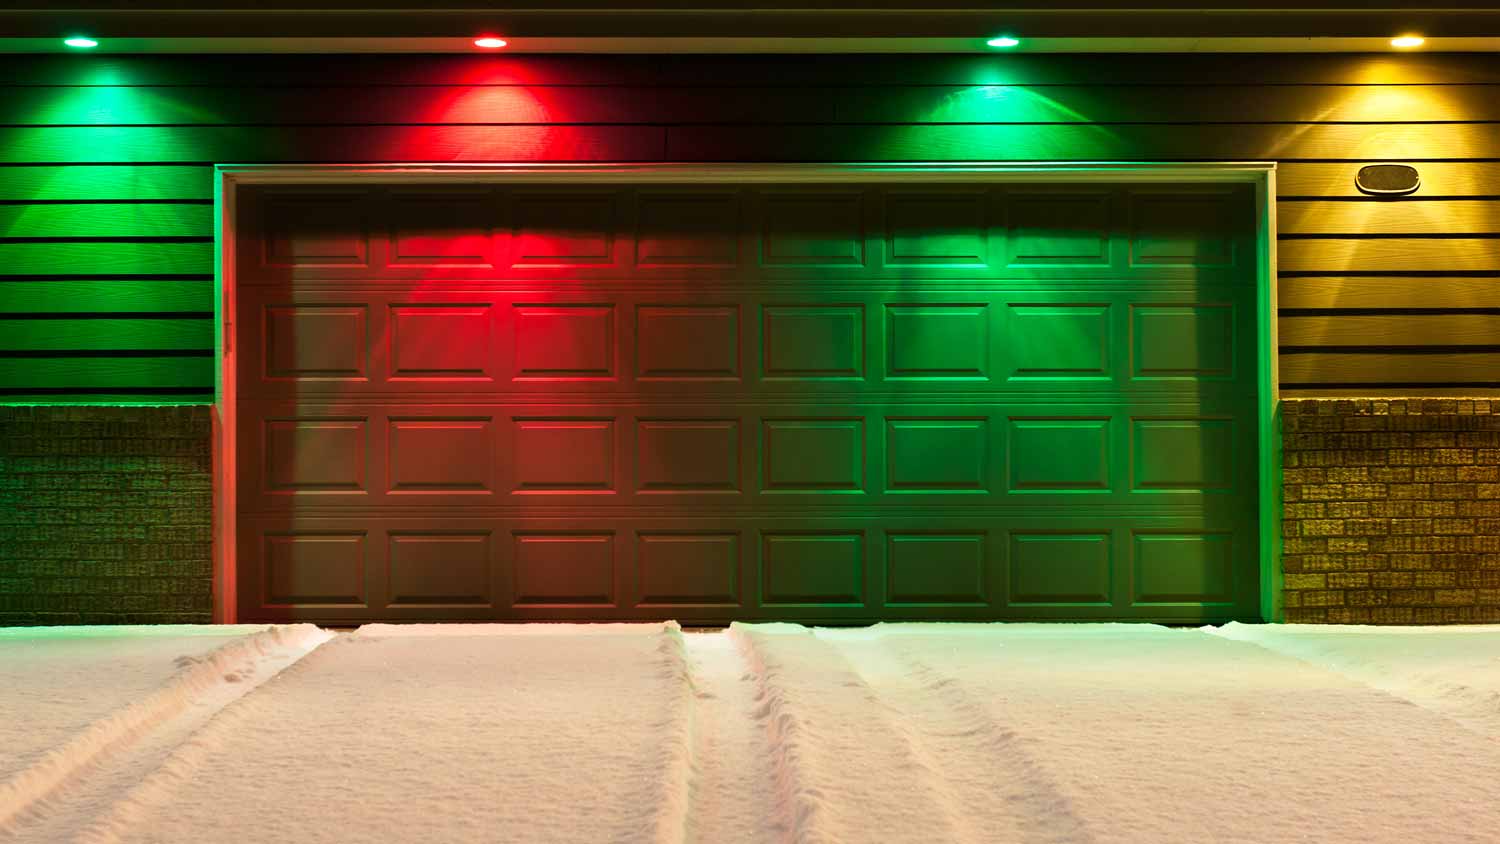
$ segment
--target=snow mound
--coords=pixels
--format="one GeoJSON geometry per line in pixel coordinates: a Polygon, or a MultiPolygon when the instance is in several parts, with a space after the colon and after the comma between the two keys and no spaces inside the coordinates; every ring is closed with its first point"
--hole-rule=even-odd
{"type": "Polygon", "coordinates": [[[1340,674],[1449,717],[1480,733],[1500,737],[1500,626],[1463,625],[1457,626],[1394,627],[1361,625],[1280,625],[1231,623],[1219,628],[1207,628],[1207,632],[1227,639],[1249,642],[1340,674]]]}

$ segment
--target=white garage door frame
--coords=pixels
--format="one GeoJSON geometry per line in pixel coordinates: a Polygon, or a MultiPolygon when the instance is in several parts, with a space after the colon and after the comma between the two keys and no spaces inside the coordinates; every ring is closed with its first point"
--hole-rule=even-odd
{"type": "Polygon", "coordinates": [[[1275,162],[1204,162],[1182,163],[1128,162],[965,162],[936,164],[847,163],[841,164],[463,164],[417,163],[370,165],[216,165],[214,178],[216,371],[213,428],[214,453],[213,620],[217,623],[236,622],[236,352],[234,317],[236,310],[235,255],[236,191],[241,185],[464,184],[546,180],[555,183],[619,184],[858,183],[906,182],[949,183],[1085,182],[1103,179],[1119,182],[1199,184],[1206,183],[1249,183],[1255,185],[1256,253],[1257,466],[1260,612],[1263,621],[1281,620],[1280,586],[1281,496],[1279,393],[1277,354],[1275,162]]]}

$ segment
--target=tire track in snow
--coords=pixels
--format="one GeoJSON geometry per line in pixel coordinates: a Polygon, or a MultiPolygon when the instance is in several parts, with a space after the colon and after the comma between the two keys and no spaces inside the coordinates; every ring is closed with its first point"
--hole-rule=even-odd
{"type": "Polygon", "coordinates": [[[666,622],[657,650],[663,661],[659,674],[670,690],[670,699],[667,703],[660,757],[661,776],[659,793],[654,800],[648,798],[642,805],[655,808],[649,826],[652,831],[651,840],[659,844],[685,844],[689,839],[689,822],[696,780],[697,691],[687,658],[687,650],[680,627],[676,622],[666,622]]]}
{"type": "Polygon", "coordinates": [[[774,769],[764,727],[753,716],[757,706],[755,678],[735,641],[721,631],[684,634],[694,686],[698,690],[694,701],[695,785],[689,829],[689,841],[705,844],[764,844],[785,839],[789,833],[777,812],[773,789],[774,769]]]}
{"type": "Polygon", "coordinates": [[[940,671],[923,659],[911,643],[895,635],[875,634],[858,636],[829,636],[847,653],[859,653],[850,663],[881,674],[880,685],[889,689],[904,723],[917,725],[921,741],[934,743],[930,752],[939,757],[963,761],[958,765],[939,769],[958,803],[982,816],[981,824],[989,840],[1016,840],[1065,844],[1089,844],[1096,840],[1064,791],[1059,787],[1037,755],[1027,752],[1024,735],[997,719],[993,711],[960,678],[940,671]],[[996,839],[996,825],[1009,828],[1011,835],[996,839]]]}
{"type": "Polygon", "coordinates": [[[764,725],[772,751],[778,811],[787,830],[785,839],[800,844],[864,841],[962,842],[994,840],[983,830],[974,828],[950,795],[937,788],[941,764],[916,743],[900,717],[836,650],[804,627],[788,625],[734,626],[728,631],[743,651],[758,685],[756,718],[764,725]]]}
{"type": "Polygon", "coordinates": [[[124,757],[126,764],[138,745],[150,742],[154,733],[186,714],[195,706],[239,697],[269,676],[258,673],[263,664],[282,654],[293,662],[334,636],[310,624],[278,626],[240,638],[200,657],[180,659],[182,671],[158,691],[118,712],[93,723],[78,736],[0,786],[0,839],[23,834],[69,797],[69,790],[87,788],[89,780],[124,757]],[[251,678],[257,682],[231,686],[251,678]]]}

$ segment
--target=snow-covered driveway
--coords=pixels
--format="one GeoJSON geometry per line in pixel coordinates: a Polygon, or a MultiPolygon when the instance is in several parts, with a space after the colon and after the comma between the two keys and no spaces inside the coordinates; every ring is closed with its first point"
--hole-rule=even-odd
{"type": "Polygon", "coordinates": [[[0,773],[0,839],[114,842],[564,841],[569,842],[1072,842],[1497,841],[1500,831],[1500,628],[1396,629],[1234,625],[1216,630],[1177,630],[1141,625],[887,625],[847,631],[764,624],[696,634],[671,625],[371,627],[337,637],[303,626],[154,639],[149,646],[101,636],[91,656],[50,663],[20,635],[0,635],[0,773]],[[150,700],[155,709],[126,728],[103,731],[150,700]]]}

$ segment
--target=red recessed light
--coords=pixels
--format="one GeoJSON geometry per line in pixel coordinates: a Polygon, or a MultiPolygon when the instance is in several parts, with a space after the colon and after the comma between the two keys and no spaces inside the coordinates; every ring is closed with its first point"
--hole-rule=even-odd
{"type": "Polygon", "coordinates": [[[488,49],[496,49],[506,47],[508,42],[504,39],[492,36],[484,36],[475,39],[473,43],[476,47],[488,49]]]}

